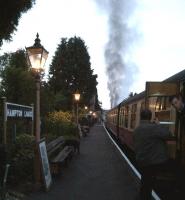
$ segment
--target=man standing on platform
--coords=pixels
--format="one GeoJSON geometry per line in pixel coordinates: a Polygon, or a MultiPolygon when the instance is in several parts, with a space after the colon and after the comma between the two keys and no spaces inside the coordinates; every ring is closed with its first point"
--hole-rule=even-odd
{"type": "Polygon", "coordinates": [[[180,122],[180,130],[181,134],[185,135],[185,102],[183,101],[183,97],[180,95],[175,95],[170,97],[170,102],[175,109],[176,109],[177,113],[177,118],[176,123],[179,123],[177,124],[175,125],[178,126],[180,122]]]}
{"type": "Polygon", "coordinates": [[[169,139],[170,133],[167,128],[165,128],[158,124],[157,122],[153,123],[151,121],[152,116],[152,112],[151,111],[146,109],[146,110],[141,111],[140,118],[141,118],[141,122],[139,126],[135,129],[134,134],[134,144],[137,162],[140,168],[141,174],[141,183],[140,196],[140,200],[151,200],[152,198],[152,190],[157,172],[158,172],[165,166],[169,159],[165,140],[169,139]]]}

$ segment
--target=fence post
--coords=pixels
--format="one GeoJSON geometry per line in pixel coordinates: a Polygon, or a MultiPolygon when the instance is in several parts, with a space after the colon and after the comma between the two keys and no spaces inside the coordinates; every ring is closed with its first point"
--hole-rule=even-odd
{"type": "Polygon", "coordinates": [[[3,107],[3,144],[6,145],[7,143],[7,120],[6,111],[7,113],[6,108],[7,110],[6,105],[6,97],[2,97],[3,107]]]}
{"type": "Polygon", "coordinates": [[[33,137],[34,133],[34,124],[35,120],[34,122],[35,118],[34,119],[35,111],[34,113],[35,110],[33,102],[31,105],[33,114],[32,119],[32,124],[31,133],[33,137]]]}

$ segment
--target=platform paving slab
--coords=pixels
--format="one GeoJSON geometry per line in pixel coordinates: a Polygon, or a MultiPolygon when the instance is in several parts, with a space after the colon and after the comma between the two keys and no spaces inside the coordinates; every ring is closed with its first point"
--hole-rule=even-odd
{"type": "Polygon", "coordinates": [[[109,138],[102,125],[95,125],[91,130],[87,137],[81,139],[80,155],[75,155],[72,160],[67,167],[63,169],[61,175],[53,180],[53,184],[49,192],[36,192],[29,195],[25,200],[135,200],[139,190],[139,181],[138,179],[109,138]]]}

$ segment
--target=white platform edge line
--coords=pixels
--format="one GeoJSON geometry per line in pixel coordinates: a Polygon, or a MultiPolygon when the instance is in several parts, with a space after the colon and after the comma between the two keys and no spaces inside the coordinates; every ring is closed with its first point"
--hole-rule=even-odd
{"type": "MultiPolygon", "coordinates": [[[[119,151],[129,165],[132,169],[139,179],[141,179],[141,175],[140,174],[137,170],[129,160],[127,157],[116,143],[112,138],[109,133],[105,127],[104,123],[103,126],[107,134],[113,143],[119,151]]],[[[155,200],[161,200],[155,192],[155,191],[152,190],[152,196],[153,196],[155,200]]]]}

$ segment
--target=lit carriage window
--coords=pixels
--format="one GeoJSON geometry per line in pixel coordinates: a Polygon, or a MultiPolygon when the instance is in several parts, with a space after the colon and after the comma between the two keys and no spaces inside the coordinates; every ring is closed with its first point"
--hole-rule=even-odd
{"type": "Polygon", "coordinates": [[[122,114],[121,116],[122,109],[120,109],[119,114],[119,126],[121,126],[121,118],[122,114]]]}
{"type": "Polygon", "coordinates": [[[165,103],[166,109],[170,109],[171,105],[169,101],[169,97],[165,97],[165,103]]]}
{"type": "Polygon", "coordinates": [[[114,111],[114,125],[115,123],[115,109],[114,111]]]}
{"type": "Polygon", "coordinates": [[[115,111],[113,111],[113,123],[114,125],[114,121],[115,111]]]}
{"type": "Polygon", "coordinates": [[[158,97],[156,103],[155,110],[158,111],[160,110],[161,104],[161,99],[162,98],[158,97]]]}
{"type": "Polygon", "coordinates": [[[118,115],[118,110],[116,108],[115,113],[115,123],[117,126],[117,120],[118,118],[117,113],[118,115]]]}
{"type": "Polygon", "coordinates": [[[158,111],[162,111],[166,110],[170,108],[169,97],[158,97],[156,103],[155,110],[158,111]]]}
{"type": "Polygon", "coordinates": [[[120,110],[119,121],[119,126],[122,127],[123,125],[123,106],[120,110]]]}
{"type": "Polygon", "coordinates": [[[165,110],[165,97],[161,97],[161,99],[160,110],[165,110]]]}
{"type": "Polygon", "coordinates": [[[124,127],[125,121],[125,116],[124,118],[125,114],[125,107],[123,107],[123,114],[122,127],[124,127]]]}
{"type": "Polygon", "coordinates": [[[129,106],[126,106],[125,109],[125,125],[124,123],[125,128],[128,128],[128,116],[129,110],[129,106]]]}
{"type": "Polygon", "coordinates": [[[122,112],[121,125],[123,128],[124,116],[124,108],[122,106],[122,112]]]}
{"type": "Polygon", "coordinates": [[[141,111],[145,109],[145,103],[144,100],[141,104],[141,111]]]}
{"type": "Polygon", "coordinates": [[[132,105],[131,116],[131,128],[134,129],[136,124],[136,116],[137,108],[137,104],[133,104],[135,105],[132,105]]]}

